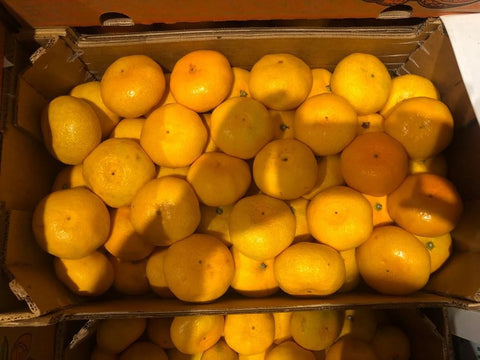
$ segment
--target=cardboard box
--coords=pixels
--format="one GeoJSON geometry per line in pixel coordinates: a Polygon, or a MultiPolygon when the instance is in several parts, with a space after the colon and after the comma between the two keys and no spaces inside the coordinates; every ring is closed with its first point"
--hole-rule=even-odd
{"type": "Polygon", "coordinates": [[[15,359],[23,359],[50,360],[55,358],[55,354],[62,350],[56,350],[57,340],[56,342],[58,325],[54,325],[37,327],[25,325],[27,326],[7,327],[0,327],[0,359],[4,360],[15,359]]]}
{"type": "Polygon", "coordinates": [[[72,0],[66,3],[62,0],[1,0],[21,24],[35,28],[47,26],[72,26],[76,27],[101,25],[104,21],[115,20],[124,25],[137,24],[171,24],[178,23],[259,20],[296,20],[380,18],[417,17],[423,18],[434,17],[454,13],[471,13],[480,11],[480,3],[475,0],[343,0],[341,5],[335,1],[312,1],[306,0],[286,1],[264,0],[260,2],[252,0],[235,0],[229,1],[205,0],[201,2],[190,0],[180,2],[173,0],[165,0],[161,2],[147,1],[140,7],[138,3],[114,0],[105,0],[100,2],[84,0],[72,0]]]}
{"type": "Polygon", "coordinates": [[[479,199],[480,171],[471,165],[478,163],[480,133],[447,35],[439,19],[417,19],[398,25],[372,21],[357,27],[355,23],[342,22],[334,26],[308,26],[254,27],[236,23],[228,27],[206,28],[192,26],[182,30],[103,32],[90,32],[66,27],[38,28],[32,33],[20,33],[7,51],[14,66],[4,70],[4,114],[1,141],[0,180],[0,200],[3,205],[0,212],[2,263],[10,290],[29,307],[14,300],[0,316],[0,321],[9,322],[48,314],[48,322],[97,318],[106,314],[138,316],[170,316],[179,314],[282,310],[306,308],[313,309],[354,306],[445,307],[478,308],[480,299],[480,253],[455,254],[442,270],[433,275],[425,290],[409,296],[384,296],[367,289],[320,298],[296,298],[282,294],[262,299],[250,299],[230,292],[215,302],[204,304],[189,304],[176,300],[160,298],[152,295],[141,297],[117,297],[113,292],[99,298],[88,299],[73,295],[55,277],[50,257],[39,249],[33,238],[31,227],[32,210],[40,199],[48,193],[53,180],[60,167],[42,146],[39,122],[40,110],[54,97],[66,93],[77,84],[93,78],[100,78],[107,66],[119,56],[142,53],[153,57],[167,72],[171,71],[175,61],[188,52],[197,49],[215,49],[225,54],[233,66],[249,68],[265,53],[288,52],[300,57],[312,67],[323,67],[331,70],[342,57],[353,52],[366,52],[378,56],[393,74],[417,73],[433,80],[454,116],[456,123],[455,137],[449,153],[449,163],[455,174],[454,180],[464,199],[479,199]],[[28,52],[32,44],[42,44],[33,54],[28,52]],[[34,37],[28,41],[24,38],[30,34],[34,37]]]}
{"type": "MultiPolygon", "coordinates": [[[[408,309],[386,309],[385,314],[391,323],[401,328],[409,338],[411,346],[411,360],[443,360],[452,359],[453,351],[450,338],[446,314],[446,310],[441,308],[436,308],[416,309],[410,308],[408,309]]],[[[76,321],[67,321],[60,324],[58,332],[58,341],[62,344],[57,347],[56,359],[73,360],[88,359],[95,345],[96,341],[95,337],[97,320],[91,320],[86,322],[76,321]]],[[[147,338],[145,333],[142,338],[147,338]]]]}

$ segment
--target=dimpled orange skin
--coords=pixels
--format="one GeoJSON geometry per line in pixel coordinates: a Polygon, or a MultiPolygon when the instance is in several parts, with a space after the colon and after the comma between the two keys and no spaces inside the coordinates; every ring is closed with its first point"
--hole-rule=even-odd
{"type": "Polygon", "coordinates": [[[85,100],[76,98],[72,96],[59,96],[49,102],[42,112],[40,124],[44,144],[50,154],[63,163],[69,165],[73,165],[80,164],[85,158],[101,141],[102,134],[100,122],[95,112],[92,108],[85,100]]]}
{"type": "Polygon", "coordinates": [[[274,259],[270,259],[262,261],[258,261],[250,258],[237,251],[233,245],[230,250],[231,250],[235,265],[235,274],[232,282],[231,287],[241,294],[250,297],[265,297],[273,294],[278,291],[278,283],[275,278],[273,269],[274,259]]]}
{"type": "Polygon", "coordinates": [[[214,108],[218,105],[229,95],[234,79],[233,71],[227,58],[222,54],[216,51],[208,50],[200,50],[190,52],[178,60],[175,65],[170,76],[170,88],[176,101],[181,104],[197,112],[206,112],[214,108]]]}
{"type": "Polygon", "coordinates": [[[386,102],[390,93],[392,79],[387,69],[380,59],[373,55],[361,53],[352,53],[340,60],[337,64],[332,74],[330,82],[332,92],[345,98],[355,109],[359,115],[364,115],[377,112],[381,110],[386,102]]]}
{"type": "Polygon", "coordinates": [[[453,135],[454,121],[449,109],[443,102],[435,99],[424,97],[419,97],[405,100],[396,105],[385,119],[384,127],[386,133],[397,139],[405,148],[410,158],[415,159],[427,159],[433,157],[443,151],[451,142],[453,135]]]}
{"type": "Polygon", "coordinates": [[[308,65],[301,59],[291,54],[284,53],[278,54],[268,54],[259,59],[253,66],[250,72],[249,85],[250,92],[252,97],[260,101],[269,108],[276,110],[291,110],[297,108],[307,97],[312,87],[313,79],[312,73],[308,65]]]}
{"type": "Polygon", "coordinates": [[[134,261],[143,259],[150,255],[154,249],[154,245],[142,238],[136,233],[130,220],[130,206],[125,206],[118,209],[114,208],[110,210],[111,224],[110,233],[108,238],[104,245],[105,248],[109,253],[122,260],[129,261],[134,261]]]}
{"type": "Polygon", "coordinates": [[[245,161],[223,153],[217,152],[209,152],[203,154],[191,165],[187,175],[187,180],[192,186],[201,202],[209,206],[223,206],[232,204],[242,197],[248,189],[251,183],[251,175],[248,163],[245,161]]]}
{"type": "Polygon", "coordinates": [[[89,190],[83,187],[61,190],[49,194],[38,203],[33,213],[32,226],[36,241],[44,251],[55,256],[68,259],[76,259],[85,257],[104,244],[108,237],[110,229],[110,215],[108,209],[99,197],[89,190]]]}
{"type": "Polygon", "coordinates": [[[382,196],[390,193],[400,185],[406,176],[408,171],[408,156],[402,145],[396,140],[387,134],[378,132],[379,133],[367,133],[356,137],[343,151],[341,155],[341,169],[345,182],[351,187],[363,193],[375,196],[382,196]]]}
{"type": "Polygon", "coordinates": [[[155,166],[149,157],[136,140],[123,138],[112,138],[104,141],[93,150],[85,159],[83,163],[83,176],[87,186],[101,198],[108,206],[116,208],[129,205],[137,191],[145,184],[155,176],[155,166]]]}
{"type": "Polygon", "coordinates": [[[280,200],[261,194],[241,198],[234,206],[230,216],[229,228],[230,232],[230,239],[233,245],[241,252],[245,255],[253,259],[261,261],[273,258],[289,246],[293,241],[295,234],[295,217],[286,203],[280,200]]]}
{"type": "Polygon", "coordinates": [[[204,150],[208,139],[208,132],[200,117],[197,113],[178,103],[171,103],[163,106],[152,112],[145,121],[140,137],[140,144],[156,165],[175,168],[188,166],[200,156],[204,150]]]}
{"type": "Polygon", "coordinates": [[[316,243],[300,242],[290,246],[275,258],[274,267],[275,276],[281,289],[290,295],[301,296],[329,295],[334,293],[341,288],[345,280],[345,264],[340,254],[334,249],[326,245],[316,243]]]}
{"type": "Polygon", "coordinates": [[[426,285],[430,275],[430,256],[426,248],[415,236],[399,227],[395,226],[382,226],[374,229],[369,239],[357,248],[356,254],[357,264],[358,268],[363,279],[369,286],[381,293],[392,295],[406,295],[419,290],[426,285]]]}
{"type": "Polygon", "coordinates": [[[152,180],[143,186],[136,194],[131,205],[131,218],[132,224],[137,232],[143,237],[156,246],[167,246],[188,236],[194,232],[200,222],[201,215],[198,200],[193,189],[187,181],[173,176],[166,176],[161,178],[152,180]]]}
{"type": "Polygon", "coordinates": [[[354,139],[357,134],[358,121],[356,112],[352,106],[343,98],[337,95],[329,93],[316,95],[307,99],[298,107],[296,111],[293,125],[295,138],[303,142],[309,146],[316,155],[320,156],[333,155],[338,153],[343,150],[347,144],[354,139]]]}
{"type": "Polygon", "coordinates": [[[144,55],[133,55],[122,57],[113,62],[106,70],[101,81],[101,93],[103,101],[108,108],[122,117],[129,118],[135,118],[144,115],[160,101],[165,90],[166,84],[165,77],[162,68],[152,59],[144,55]]]}
{"type": "Polygon", "coordinates": [[[318,170],[315,156],[309,147],[303,143],[295,139],[279,139],[270,142],[261,149],[255,157],[253,165],[253,175],[256,185],[266,194],[273,197],[286,200],[292,200],[300,197],[310,191],[316,183],[318,170]]]}
{"type": "Polygon", "coordinates": [[[454,185],[447,179],[437,175],[428,173],[420,173],[408,176],[404,181],[395,191],[388,195],[387,200],[388,211],[393,220],[400,226],[412,233],[416,235],[432,237],[439,236],[448,233],[454,229],[460,218],[463,208],[462,201],[454,185]]]}
{"type": "Polygon", "coordinates": [[[227,344],[238,353],[244,355],[252,355],[266,351],[273,343],[274,338],[275,326],[273,315],[269,313],[247,313],[243,314],[227,314],[225,318],[224,337],[227,344]]]}
{"type": "Polygon", "coordinates": [[[307,209],[307,222],[312,236],[318,241],[328,245],[340,251],[347,250],[359,246],[370,236],[373,226],[373,213],[370,203],[357,191],[345,186],[335,186],[327,189],[316,195],[310,202],[307,209]]]}
{"type": "Polygon", "coordinates": [[[222,241],[210,235],[202,234],[194,234],[171,245],[168,249],[164,259],[164,269],[165,277],[168,286],[172,292],[178,299],[189,302],[207,302],[215,300],[224,294],[230,286],[234,275],[234,263],[233,258],[227,246],[222,243],[222,241]]]}
{"type": "Polygon", "coordinates": [[[274,136],[274,124],[266,107],[260,101],[245,97],[238,97],[228,99],[214,109],[210,119],[210,130],[211,138],[221,151],[233,156],[245,159],[253,158],[263,146],[267,144],[274,136]]]}
{"type": "Polygon", "coordinates": [[[192,355],[204,352],[211,347],[215,345],[222,335],[224,327],[224,316],[219,314],[207,315],[201,315],[179,316],[175,316],[170,327],[170,333],[171,339],[176,348],[183,353],[192,355]]]}
{"type": "Polygon", "coordinates": [[[55,257],[53,262],[55,274],[59,280],[63,283],[75,294],[86,296],[98,296],[106,292],[113,285],[114,279],[114,273],[113,266],[105,255],[99,251],[94,251],[86,256],[78,259],[64,259],[55,257]]]}

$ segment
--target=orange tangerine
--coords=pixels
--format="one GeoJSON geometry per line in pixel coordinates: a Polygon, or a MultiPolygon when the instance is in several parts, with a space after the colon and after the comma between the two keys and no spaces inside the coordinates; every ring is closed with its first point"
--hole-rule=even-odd
{"type": "Polygon", "coordinates": [[[104,141],[93,150],[85,159],[83,163],[83,176],[87,185],[91,189],[108,205],[116,208],[129,205],[137,191],[145,184],[155,176],[155,166],[149,157],[136,140],[123,138],[111,138],[104,141]]]}
{"type": "Polygon", "coordinates": [[[274,259],[270,259],[261,261],[252,259],[244,255],[237,250],[235,246],[231,246],[231,250],[235,265],[235,273],[231,285],[231,287],[241,294],[251,297],[263,297],[271,295],[277,292],[279,288],[278,283],[274,275],[274,259]]]}
{"type": "Polygon", "coordinates": [[[372,211],[369,201],[358,192],[345,186],[336,186],[327,189],[319,193],[311,200],[307,210],[307,222],[312,236],[320,242],[331,246],[337,250],[347,250],[359,246],[370,236],[373,226],[373,218],[372,211]]]}
{"type": "Polygon", "coordinates": [[[188,53],[179,59],[175,64],[170,77],[170,88],[176,101],[181,104],[199,113],[211,110],[220,104],[230,93],[234,79],[234,74],[228,60],[224,55],[217,51],[209,50],[197,50],[188,53]]]}
{"type": "Polygon", "coordinates": [[[430,274],[430,256],[426,248],[415,236],[399,227],[395,226],[382,226],[374,229],[369,239],[362,244],[357,250],[356,255],[357,264],[361,275],[364,281],[371,287],[384,294],[399,295],[403,295],[411,293],[421,289],[428,281],[430,274]]]}
{"type": "Polygon", "coordinates": [[[209,206],[223,206],[232,204],[246,194],[251,182],[251,175],[249,166],[246,161],[220,152],[209,152],[203,154],[192,163],[187,175],[187,180],[192,186],[201,202],[209,206]]]}
{"type": "Polygon", "coordinates": [[[237,97],[228,99],[214,109],[211,116],[211,137],[214,143],[224,152],[230,155],[245,159],[253,158],[261,148],[269,142],[274,137],[274,127],[273,122],[270,118],[268,111],[263,104],[258,101],[251,98],[243,97],[237,97]]]}
{"type": "Polygon", "coordinates": [[[268,54],[259,59],[253,66],[250,73],[249,86],[252,97],[260,101],[269,108],[277,110],[292,110],[299,106],[307,97],[312,87],[313,78],[311,70],[307,64],[301,59],[291,54],[281,53],[275,54],[268,54]]]}
{"type": "Polygon", "coordinates": [[[395,191],[388,195],[387,201],[388,211],[393,220],[400,226],[412,233],[416,235],[433,237],[445,234],[451,232],[459,221],[463,208],[461,199],[454,185],[448,179],[434,174],[426,173],[409,175],[395,191]]]}
{"type": "Polygon", "coordinates": [[[308,96],[310,97],[324,93],[328,93],[331,92],[330,83],[332,73],[326,69],[322,68],[315,68],[311,70],[312,72],[312,79],[313,77],[312,87],[308,96]]]}
{"type": "Polygon", "coordinates": [[[414,74],[404,74],[406,75],[397,76],[392,79],[392,84],[389,96],[384,106],[380,112],[384,116],[388,116],[392,109],[400,102],[407,99],[417,97],[427,97],[439,100],[439,93],[434,84],[428,79],[422,76],[414,74]]]}
{"type": "Polygon", "coordinates": [[[234,276],[234,263],[233,258],[227,246],[222,243],[222,241],[210,235],[202,234],[193,234],[171,245],[167,250],[164,261],[164,270],[165,278],[170,289],[178,299],[189,302],[208,302],[217,299],[225,293],[230,286],[234,276]]]}
{"type": "Polygon", "coordinates": [[[295,139],[281,139],[271,141],[260,150],[255,157],[253,164],[253,176],[256,184],[262,192],[268,195],[279,199],[292,200],[300,197],[310,191],[313,187],[317,179],[317,165],[315,157],[313,153],[309,147],[303,143],[295,139]]]}
{"type": "Polygon", "coordinates": [[[170,331],[171,340],[177,349],[186,354],[197,354],[202,352],[215,345],[222,335],[224,327],[224,315],[192,315],[190,316],[175,316],[171,324],[170,331]]]}
{"type": "Polygon", "coordinates": [[[101,82],[101,96],[105,105],[112,111],[121,117],[130,118],[134,118],[144,115],[160,101],[165,91],[165,77],[161,66],[155,62],[152,58],[144,55],[130,55],[119,58],[109,65],[102,77],[101,82]]]}
{"type": "Polygon", "coordinates": [[[233,75],[233,82],[230,93],[229,92],[228,98],[233,97],[250,97],[249,82],[250,73],[249,71],[239,67],[232,67],[233,75]]]}
{"type": "Polygon", "coordinates": [[[174,297],[173,293],[172,293],[168,287],[164,271],[164,264],[167,247],[158,247],[149,257],[146,266],[146,276],[148,280],[150,286],[153,292],[162,297],[174,297]]]}
{"type": "Polygon", "coordinates": [[[330,82],[332,92],[343,97],[354,107],[358,114],[363,115],[377,112],[381,110],[387,101],[391,89],[392,79],[385,65],[374,55],[362,53],[353,53],[348,55],[338,62],[332,74],[330,82]]]}
{"type": "Polygon", "coordinates": [[[454,123],[452,115],[448,107],[442,102],[435,99],[424,97],[405,99],[392,109],[390,113],[385,119],[385,132],[392,136],[404,146],[410,158],[415,159],[427,159],[433,157],[443,151],[449,144],[453,136],[453,131],[454,123]]]}
{"type": "Polygon", "coordinates": [[[274,139],[290,139],[294,138],[294,129],[293,125],[295,116],[295,111],[291,110],[285,111],[268,109],[269,113],[271,119],[274,124],[274,139]]]}
{"type": "Polygon", "coordinates": [[[344,178],[347,185],[361,192],[375,196],[382,196],[390,193],[398,187],[407,175],[408,167],[408,157],[402,145],[397,140],[384,133],[378,132],[376,133],[368,133],[357,136],[343,151],[341,155],[341,170],[344,178]]]}
{"type": "Polygon", "coordinates": [[[129,206],[127,206],[110,210],[111,225],[109,237],[108,238],[104,245],[105,248],[109,253],[118,258],[127,261],[134,261],[143,259],[150,255],[154,248],[154,245],[142,238],[135,230],[130,219],[130,214],[131,210],[129,206]]]}
{"type": "Polygon", "coordinates": [[[167,246],[188,236],[194,232],[200,221],[200,212],[198,200],[193,189],[187,181],[173,176],[166,176],[161,178],[152,180],[143,186],[135,195],[131,204],[131,221],[135,231],[154,245],[159,246],[167,246]]]}
{"type": "Polygon", "coordinates": [[[339,253],[334,249],[326,245],[316,243],[304,242],[299,242],[290,246],[277,256],[274,263],[274,273],[280,288],[285,292],[291,295],[303,296],[328,295],[332,294],[341,288],[345,280],[345,265],[343,260],[339,253]]]}
{"type": "Polygon", "coordinates": [[[230,314],[226,315],[225,320],[224,337],[227,344],[239,354],[250,355],[261,353],[267,350],[273,344],[275,325],[273,315],[269,313],[247,313],[243,314],[230,314]]]}
{"type": "Polygon", "coordinates": [[[329,93],[325,93],[308,98],[300,105],[296,111],[293,125],[294,129],[295,138],[303,142],[310,147],[315,154],[319,156],[332,155],[336,154],[343,150],[354,138],[357,134],[357,115],[353,107],[343,97],[329,93]]]}
{"type": "Polygon", "coordinates": [[[253,259],[260,261],[274,258],[291,244],[295,235],[295,217],[286,203],[282,201],[263,194],[259,194],[241,198],[234,206],[230,215],[230,221],[229,226],[231,243],[241,252],[245,255],[253,259]]]}
{"type": "Polygon", "coordinates": [[[151,113],[146,120],[143,127],[140,139],[140,143],[146,152],[157,165],[176,168],[188,166],[203,153],[207,142],[208,135],[207,130],[200,117],[197,113],[178,103],[172,103],[163,106],[151,113]]]}

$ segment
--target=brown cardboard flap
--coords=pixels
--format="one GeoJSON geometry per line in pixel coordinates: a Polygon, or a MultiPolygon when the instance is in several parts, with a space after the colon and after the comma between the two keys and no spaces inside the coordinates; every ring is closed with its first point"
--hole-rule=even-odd
{"type": "Polygon", "coordinates": [[[7,220],[8,218],[7,213],[3,208],[0,211],[0,279],[0,314],[15,311],[21,310],[25,310],[25,304],[17,300],[13,294],[10,290],[9,285],[10,280],[7,272],[4,266],[5,261],[6,249],[6,237],[8,226],[7,220]]]}
{"type": "Polygon", "coordinates": [[[15,309],[16,310],[21,308],[22,303],[18,301],[10,290],[9,285],[9,281],[6,275],[3,271],[0,274],[0,313],[5,313],[10,312],[15,309]]]}
{"type": "Polygon", "coordinates": [[[57,279],[54,273],[50,256],[41,250],[34,240],[33,233],[31,229],[31,213],[22,211],[10,211],[9,224],[7,238],[8,244],[5,262],[5,266],[14,279],[10,283],[10,288],[19,299],[26,301],[31,311],[37,316],[50,312],[56,309],[68,306],[79,300],[63,286],[57,279]]]}
{"type": "Polygon", "coordinates": [[[281,19],[362,18],[377,18],[381,12],[393,5],[405,4],[408,10],[402,16],[409,16],[410,12],[416,17],[431,17],[450,13],[473,12],[480,12],[480,5],[474,0],[463,0],[447,1],[443,0],[423,1],[365,0],[345,0],[341,2],[331,1],[312,1],[306,0],[286,1],[264,0],[260,2],[253,0],[233,0],[229,1],[207,0],[200,1],[189,0],[179,1],[171,0],[155,1],[149,0],[144,2],[139,6],[137,2],[113,0],[94,1],[90,0],[72,0],[67,2],[60,0],[3,0],[17,18],[34,27],[63,25],[76,26],[97,26],[101,24],[101,16],[112,12],[119,13],[129,17],[137,24],[170,23],[186,22],[281,19]]]}
{"type": "Polygon", "coordinates": [[[38,92],[27,83],[23,78],[18,78],[17,102],[16,106],[17,110],[17,114],[13,121],[15,125],[23,129],[39,141],[43,141],[40,126],[40,120],[39,122],[40,115],[43,109],[47,104],[47,100],[38,92]]]}
{"type": "Polygon", "coordinates": [[[46,45],[38,49],[36,53],[31,57],[33,64],[23,75],[24,80],[31,85],[48,100],[60,95],[67,94],[73,86],[86,80],[89,76],[83,64],[79,59],[80,53],[74,51],[68,46],[66,41],[63,41],[58,38],[53,38],[46,45]],[[56,79],[53,81],[49,80],[56,79]]]}
{"type": "Polygon", "coordinates": [[[408,61],[398,69],[399,74],[412,73],[424,76],[432,80],[440,92],[441,99],[445,102],[452,112],[457,126],[470,122],[475,117],[471,103],[466,91],[460,72],[458,68],[451,44],[444,32],[441,26],[434,31],[430,35],[427,40],[419,45],[418,49],[409,56],[408,61]]]}
{"type": "Polygon", "coordinates": [[[54,359],[56,335],[56,325],[40,327],[29,327],[29,325],[25,325],[24,327],[0,327],[0,354],[3,359],[24,359],[47,360],[54,359]]]}
{"type": "Polygon", "coordinates": [[[290,52],[300,57],[312,67],[322,67],[331,70],[347,54],[353,52],[367,52],[378,56],[390,70],[396,69],[407,60],[409,54],[418,48],[418,43],[424,41],[440,23],[436,21],[427,21],[419,25],[396,27],[320,28],[260,28],[208,29],[189,31],[169,31],[126,34],[121,37],[110,34],[96,35],[83,35],[79,37],[77,45],[83,62],[89,65],[89,71],[100,78],[108,65],[121,56],[142,53],[152,57],[163,66],[165,71],[170,72],[178,59],[190,51],[200,49],[210,49],[219,51],[226,55],[233,66],[250,69],[259,58],[268,53],[290,52]]]}
{"type": "Polygon", "coordinates": [[[237,295],[231,292],[212,303],[200,304],[186,303],[176,299],[164,299],[157,297],[131,298],[125,297],[121,299],[97,301],[78,305],[73,308],[63,310],[59,315],[61,320],[73,320],[118,317],[131,317],[174,316],[198,314],[231,313],[287,311],[292,311],[304,309],[348,308],[354,306],[367,306],[377,308],[442,306],[451,304],[451,299],[433,294],[420,292],[407,297],[397,296],[386,296],[371,292],[364,292],[340,294],[336,294],[323,298],[299,298],[286,295],[277,295],[265,298],[249,298],[237,295]]]}
{"type": "Polygon", "coordinates": [[[46,195],[50,190],[55,176],[58,171],[58,164],[48,153],[42,143],[31,137],[21,130],[12,126],[7,126],[7,129],[0,135],[2,140],[1,147],[0,178],[0,202],[3,202],[6,209],[18,209],[29,210],[33,209],[40,199],[46,195]]]}
{"type": "Polygon", "coordinates": [[[418,309],[399,309],[391,312],[390,315],[396,324],[400,325],[401,327],[406,333],[410,340],[412,360],[435,359],[449,359],[449,350],[447,341],[438,330],[434,323],[424,314],[418,309]]]}
{"type": "Polygon", "coordinates": [[[480,274],[480,252],[467,252],[456,254],[446,263],[440,272],[433,274],[429,282],[426,287],[427,290],[438,293],[445,294],[449,294],[449,296],[467,299],[476,302],[480,302],[480,278],[478,274],[480,274]]]}
{"type": "MultiPolygon", "coordinates": [[[[446,152],[448,164],[448,176],[456,185],[463,200],[480,200],[480,147],[480,125],[476,120],[463,127],[456,128],[453,140],[446,152]]],[[[480,229],[480,222],[471,225],[480,229]]],[[[477,213],[477,219],[480,217],[477,213]]]]}

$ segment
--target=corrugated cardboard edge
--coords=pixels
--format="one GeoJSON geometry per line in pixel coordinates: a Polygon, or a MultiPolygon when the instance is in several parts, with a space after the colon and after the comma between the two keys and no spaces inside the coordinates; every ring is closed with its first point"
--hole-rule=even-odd
{"type": "Polygon", "coordinates": [[[75,349],[78,346],[86,340],[95,334],[98,323],[98,320],[91,319],[86,321],[86,322],[77,333],[75,333],[71,340],[68,344],[68,349],[71,350],[75,349]]]}
{"type": "Polygon", "coordinates": [[[32,316],[37,317],[41,315],[41,311],[35,303],[30,297],[25,289],[24,289],[15,279],[10,281],[9,286],[12,292],[14,293],[18,300],[20,300],[25,301],[28,307],[32,313],[32,316]]]}
{"type": "Polygon", "coordinates": [[[76,41],[74,33],[67,31],[67,36],[62,37],[54,35],[29,58],[33,65],[22,74],[23,79],[47,99],[51,99],[57,96],[66,94],[77,84],[82,83],[91,78],[91,74],[87,70],[86,66],[81,60],[82,51],[78,48],[74,49],[72,44],[76,41]],[[44,79],[56,79],[56,81],[44,81],[44,79]]]}
{"type": "Polygon", "coordinates": [[[440,94],[441,98],[449,107],[456,121],[457,126],[471,121],[476,118],[463,81],[458,66],[453,66],[448,68],[442,67],[442,63],[448,63],[457,64],[454,52],[448,37],[440,20],[438,20],[438,26],[424,43],[420,44],[417,50],[410,55],[406,63],[397,70],[398,75],[413,73],[424,76],[432,80],[437,86],[449,90],[440,94]],[[439,61],[436,63],[432,63],[431,58],[435,56],[439,61]],[[466,119],[460,123],[458,119],[466,119]]]}
{"type": "Polygon", "coordinates": [[[435,358],[450,359],[449,356],[448,342],[446,340],[444,335],[434,322],[419,309],[398,309],[393,312],[395,323],[399,324],[404,329],[409,329],[408,333],[411,343],[412,351],[415,351],[416,359],[428,359],[435,358]],[[425,336],[428,336],[430,341],[427,342],[429,346],[437,345],[432,348],[425,348],[425,336]],[[435,354],[431,351],[439,351],[435,354]]]}
{"type": "MultiPolygon", "coordinates": [[[[352,306],[378,308],[386,308],[397,307],[401,308],[424,307],[441,307],[453,305],[451,299],[437,295],[424,292],[415,293],[407,297],[381,295],[373,292],[366,292],[362,293],[337,294],[322,298],[307,298],[295,297],[283,294],[279,294],[265,298],[254,298],[240,297],[230,294],[225,295],[213,303],[199,304],[187,303],[174,299],[160,299],[155,297],[145,298],[127,298],[91,303],[85,303],[61,311],[61,321],[72,320],[81,320],[111,318],[167,316],[182,316],[196,314],[207,315],[211,314],[244,313],[331,309],[344,309],[352,306]]],[[[464,302],[458,302],[458,306],[464,306],[464,302]]]]}

